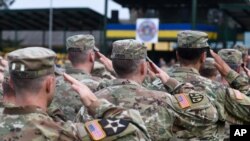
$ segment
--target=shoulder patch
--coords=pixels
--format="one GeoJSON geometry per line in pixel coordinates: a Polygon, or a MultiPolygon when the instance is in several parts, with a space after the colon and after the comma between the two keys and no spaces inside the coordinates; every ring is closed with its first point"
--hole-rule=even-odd
{"type": "Polygon", "coordinates": [[[189,93],[189,97],[190,97],[192,103],[197,103],[201,102],[204,98],[204,96],[198,93],[189,93]]]}
{"type": "Polygon", "coordinates": [[[241,100],[243,99],[242,93],[240,91],[236,90],[234,90],[234,92],[236,99],[241,100]]]}
{"type": "Polygon", "coordinates": [[[183,108],[183,109],[191,106],[191,105],[187,97],[186,98],[186,94],[182,93],[183,94],[176,94],[175,97],[177,100],[181,108],[183,108]]]}
{"type": "Polygon", "coordinates": [[[100,124],[98,120],[95,120],[87,122],[86,121],[85,126],[86,128],[89,133],[91,138],[94,140],[100,140],[106,137],[106,134],[103,129],[101,124],[100,124]]]}
{"type": "Polygon", "coordinates": [[[121,119],[114,119],[108,118],[110,119],[103,119],[99,121],[99,122],[103,128],[107,136],[111,136],[116,135],[122,132],[128,127],[129,123],[128,121],[121,119]]]}

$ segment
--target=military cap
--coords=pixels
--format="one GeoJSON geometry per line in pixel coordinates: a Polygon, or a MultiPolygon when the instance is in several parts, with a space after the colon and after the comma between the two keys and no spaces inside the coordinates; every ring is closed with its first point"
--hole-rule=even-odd
{"type": "Polygon", "coordinates": [[[113,59],[132,59],[130,60],[139,59],[145,59],[147,56],[147,49],[145,45],[140,42],[133,39],[127,39],[123,40],[114,41],[113,46],[111,57],[113,59]]]}
{"type": "Polygon", "coordinates": [[[75,35],[67,38],[66,44],[67,50],[71,48],[79,49],[83,51],[85,50],[94,49],[95,47],[95,41],[94,36],[88,34],[84,35],[82,34],[80,35],[75,35]]]}
{"type": "Polygon", "coordinates": [[[244,55],[247,55],[248,53],[248,47],[247,49],[244,45],[240,45],[238,44],[234,46],[234,50],[235,49],[241,52],[243,56],[244,55]]]}
{"type": "Polygon", "coordinates": [[[177,35],[177,40],[178,48],[204,48],[209,47],[208,43],[207,40],[208,42],[208,37],[207,33],[198,31],[186,30],[184,31],[180,31],[177,35]]]}
{"type": "Polygon", "coordinates": [[[240,65],[242,62],[242,53],[239,51],[235,49],[221,49],[218,53],[218,54],[226,63],[231,64],[240,65]]]}
{"type": "Polygon", "coordinates": [[[9,62],[9,73],[15,77],[26,79],[31,79],[40,77],[46,75],[50,74],[54,74],[54,67],[56,55],[52,50],[41,47],[28,47],[23,49],[19,49],[9,53],[7,57],[9,62]]]}
{"type": "Polygon", "coordinates": [[[215,64],[215,60],[213,58],[209,57],[207,57],[203,65],[204,68],[207,69],[215,69],[214,62],[215,64]]]}

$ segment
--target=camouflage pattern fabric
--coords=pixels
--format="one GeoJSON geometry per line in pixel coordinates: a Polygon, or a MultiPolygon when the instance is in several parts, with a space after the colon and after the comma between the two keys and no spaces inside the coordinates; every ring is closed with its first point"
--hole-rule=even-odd
{"type": "Polygon", "coordinates": [[[102,78],[107,79],[115,79],[115,75],[114,77],[109,71],[107,71],[104,65],[98,61],[95,61],[93,71],[92,69],[91,75],[102,78]]]}
{"type": "Polygon", "coordinates": [[[224,61],[230,65],[236,65],[238,66],[242,64],[243,63],[242,58],[242,53],[239,51],[235,49],[221,49],[218,53],[218,54],[224,61]]]}
{"type": "Polygon", "coordinates": [[[207,44],[208,38],[208,37],[207,33],[198,31],[184,30],[186,31],[180,31],[177,35],[177,40],[178,48],[205,48],[209,47],[208,42],[207,44]]]}
{"type": "Polygon", "coordinates": [[[203,65],[203,68],[208,69],[216,69],[215,65],[214,67],[215,61],[213,58],[209,57],[207,57],[203,65]]]}
{"type": "MultiPolygon", "coordinates": [[[[212,136],[207,136],[204,133],[208,132],[212,134],[215,132],[215,122],[217,122],[217,110],[210,103],[208,98],[201,93],[190,91],[182,94],[187,98],[190,107],[185,108],[181,108],[178,101],[178,95],[174,96],[159,91],[155,91],[149,90],[141,86],[136,82],[124,79],[117,79],[113,80],[111,86],[103,89],[95,93],[99,98],[104,98],[112,103],[123,107],[135,109],[140,112],[145,123],[152,140],[157,140],[180,139],[210,139],[212,136]],[[191,103],[190,95],[193,95],[191,94],[202,97],[197,103],[191,103]]],[[[82,114],[80,121],[86,121],[84,114],[82,114]]]]}
{"type": "MultiPolygon", "coordinates": [[[[63,122],[63,121],[58,122],[54,122],[51,117],[48,116],[46,112],[41,109],[37,107],[31,106],[24,107],[9,107],[4,109],[4,114],[0,116],[0,140],[30,141],[49,141],[47,140],[54,141],[62,140],[65,141],[88,141],[92,140],[92,135],[87,131],[87,127],[82,123],[63,122]]],[[[146,129],[142,121],[138,112],[134,110],[124,110],[120,108],[116,108],[105,100],[100,100],[101,104],[100,106],[96,111],[96,116],[104,115],[100,117],[99,121],[104,121],[113,118],[122,121],[118,119],[124,118],[127,123],[128,123],[119,134],[118,132],[111,135],[106,134],[106,137],[102,140],[120,140],[118,141],[130,140],[134,141],[138,140],[149,140],[146,129]],[[108,114],[104,114],[106,110],[108,114]]],[[[100,124],[106,133],[105,127],[100,124]]]]}
{"type": "Polygon", "coordinates": [[[243,56],[246,55],[248,55],[248,48],[243,45],[238,44],[240,45],[235,45],[234,48],[235,49],[241,52],[243,56]]]}
{"type": "MultiPolygon", "coordinates": [[[[229,83],[232,88],[228,87],[226,87],[216,82],[210,80],[199,75],[198,71],[196,69],[184,67],[180,67],[175,70],[170,76],[176,79],[181,82],[188,82],[192,84],[193,84],[197,91],[198,90],[206,90],[207,95],[212,99],[212,102],[216,107],[218,111],[220,121],[226,121],[231,124],[239,124],[250,123],[250,119],[248,117],[250,113],[250,108],[249,110],[250,102],[250,98],[246,96],[249,95],[249,87],[247,79],[238,75],[236,72],[232,71],[229,73],[226,79],[229,83]],[[234,88],[236,89],[231,89],[234,88]],[[237,89],[239,90],[234,90],[237,89]]],[[[224,129],[224,126],[221,127],[224,129]]]]}
{"type": "Polygon", "coordinates": [[[91,49],[94,49],[95,47],[95,41],[94,36],[87,34],[85,35],[75,35],[67,38],[66,43],[67,50],[71,48],[77,48],[82,50],[83,51],[91,49]]]}
{"type": "Polygon", "coordinates": [[[218,127],[218,134],[215,136],[219,139],[223,139],[227,137],[224,133],[225,125],[225,121],[227,121],[227,124],[249,124],[250,122],[248,116],[250,113],[249,105],[250,107],[250,100],[248,96],[249,94],[249,88],[247,79],[239,75],[235,72],[231,70],[226,79],[232,88],[223,86],[222,84],[212,81],[211,80],[201,76],[197,70],[193,68],[185,67],[180,67],[175,69],[170,75],[170,77],[174,78],[183,83],[191,83],[194,87],[194,91],[205,91],[206,95],[211,99],[211,103],[217,108],[219,118],[218,127]],[[238,88],[238,90],[235,89],[238,88]]]}
{"type": "MultiPolygon", "coordinates": [[[[55,95],[50,107],[60,107],[61,111],[62,110],[66,117],[65,118],[69,120],[73,121],[77,113],[80,109],[82,105],[82,103],[79,96],[76,92],[72,90],[70,84],[66,83],[65,82],[63,77],[59,77],[57,80],[56,91],[55,95]]],[[[68,68],[67,70],[66,68],[66,73],[78,80],[86,85],[94,92],[97,90],[98,86],[101,81],[101,79],[97,77],[94,77],[88,74],[81,70],[73,68],[68,68]]]]}
{"type": "Polygon", "coordinates": [[[113,43],[113,47],[111,57],[111,59],[131,59],[129,60],[145,59],[147,56],[147,49],[145,45],[138,41],[131,39],[126,39],[124,40],[120,40],[116,41],[113,43]]]}

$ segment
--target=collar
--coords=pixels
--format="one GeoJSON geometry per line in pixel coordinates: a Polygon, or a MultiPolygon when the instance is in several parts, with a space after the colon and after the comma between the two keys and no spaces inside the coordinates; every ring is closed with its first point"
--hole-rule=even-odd
{"type": "Polygon", "coordinates": [[[137,86],[142,87],[140,84],[132,80],[117,78],[119,79],[115,79],[111,81],[113,82],[112,85],[133,85],[137,86]]]}
{"type": "Polygon", "coordinates": [[[172,72],[176,73],[181,72],[191,73],[195,74],[200,75],[199,71],[197,69],[190,67],[179,67],[175,68],[176,69],[172,72]]]}
{"type": "Polygon", "coordinates": [[[76,74],[80,73],[81,74],[85,74],[90,75],[85,71],[80,69],[76,69],[76,68],[71,67],[66,69],[66,73],[71,74],[76,74]]]}
{"type": "Polygon", "coordinates": [[[38,113],[46,115],[48,114],[40,108],[36,106],[25,106],[21,107],[17,106],[13,106],[11,107],[5,107],[3,112],[4,114],[15,115],[21,115],[25,114],[38,113]]]}

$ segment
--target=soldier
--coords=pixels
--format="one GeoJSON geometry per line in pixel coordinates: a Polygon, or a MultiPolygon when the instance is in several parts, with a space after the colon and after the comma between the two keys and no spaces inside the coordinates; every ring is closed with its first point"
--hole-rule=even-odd
{"type": "Polygon", "coordinates": [[[82,102],[89,111],[94,117],[99,119],[90,121],[84,124],[83,123],[61,122],[55,122],[46,114],[47,107],[50,103],[53,97],[55,87],[54,60],[56,55],[53,51],[39,47],[31,47],[29,48],[21,49],[11,52],[8,56],[10,64],[11,84],[14,86],[16,94],[16,106],[12,107],[5,107],[3,113],[0,117],[0,140],[5,140],[28,141],[34,140],[43,141],[47,140],[54,141],[60,140],[69,141],[92,140],[99,140],[103,139],[108,140],[124,139],[131,140],[147,140],[147,133],[138,113],[133,110],[125,110],[121,108],[115,107],[113,105],[102,99],[98,100],[88,87],[66,74],[64,74],[65,79],[70,83],[72,87],[80,96],[82,102]]]}
{"type": "MultiPolygon", "coordinates": [[[[152,140],[184,139],[210,139],[215,128],[214,128],[218,118],[216,108],[210,104],[209,99],[201,92],[179,90],[184,93],[172,95],[158,91],[149,90],[141,86],[141,85],[147,74],[147,61],[146,63],[147,49],[143,44],[134,40],[120,40],[113,43],[113,48],[111,57],[114,69],[117,74],[118,79],[113,80],[111,85],[95,93],[97,97],[106,99],[114,104],[139,110],[144,120],[152,140]],[[191,103],[192,99],[192,96],[197,96],[199,101],[195,103],[191,103]],[[201,132],[204,130],[211,133],[210,136],[206,136],[201,132]]],[[[168,89],[170,91],[176,91],[172,88],[177,88],[181,85],[173,79],[168,77],[166,73],[154,65],[154,69],[157,69],[157,75],[168,89]]]]}
{"type": "Polygon", "coordinates": [[[244,65],[247,65],[248,63],[248,48],[247,48],[243,45],[235,45],[234,48],[235,49],[241,52],[242,54],[242,58],[244,65]]]}
{"type": "MultiPolygon", "coordinates": [[[[240,73],[241,69],[241,64],[243,63],[242,58],[242,53],[239,51],[235,49],[221,49],[218,53],[218,54],[230,67],[232,69],[238,73],[240,73]]],[[[225,79],[223,77],[219,76],[217,79],[218,81],[227,86],[229,86],[229,85],[225,79]]]]}
{"type": "Polygon", "coordinates": [[[210,57],[208,57],[202,65],[199,71],[201,75],[201,76],[205,77],[214,81],[216,81],[216,78],[218,74],[218,70],[217,69],[214,65],[215,63],[214,59],[210,57]]]}
{"type": "Polygon", "coordinates": [[[217,106],[218,113],[220,118],[218,123],[220,123],[221,128],[218,128],[218,133],[214,135],[219,139],[224,139],[224,133],[225,121],[231,124],[238,124],[249,123],[250,121],[248,117],[250,113],[249,107],[250,103],[250,99],[246,95],[250,95],[248,80],[242,77],[237,73],[230,68],[217,54],[210,50],[211,55],[215,58],[215,65],[218,70],[221,74],[228,82],[232,88],[224,86],[216,82],[210,80],[201,76],[198,71],[200,67],[204,62],[206,58],[206,51],[210,48],[207,42],[208,36],[206,33],[197,31],[189,31],[179,31],[177,38],[178,42],[178,46],[176,54],[179,61],[181,65],[181,67],[175,69],[170,76],[176,79],[181,82],[188,82],[194,85],[196,90],[206,90],[207,95],[212,99],[212,103],[217,106]]]}
{"type": "MultiPolygon", "coordinates": [[[[96,91],[97,88],[102,79],[100,78],[91,76],[91,72],[94,66],[95,58],[95,50],[94,52],[95,44],[94,37],[91,35],[75,35],[68,38],[67,39],[67,45],[68,57],[71,62],[72,66],[73,67],[67,67],[66,69],[66,73],[85,84],[93,91],[96,91]]],[[[57,78],[56,94],[51,106],[58,107],[63,111],[66,117],[65,118],[73,121],[77,113],[81,107],[81,102],[78,94],[77,94],[71,89],[69,84],[65,83],[64,82],[63,77],[57,78]]]]}

